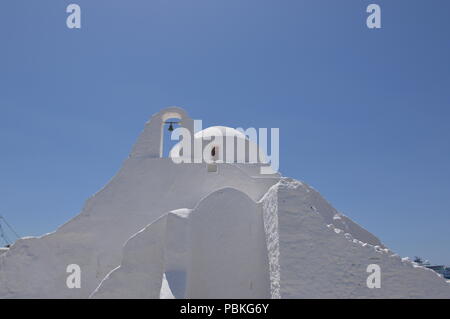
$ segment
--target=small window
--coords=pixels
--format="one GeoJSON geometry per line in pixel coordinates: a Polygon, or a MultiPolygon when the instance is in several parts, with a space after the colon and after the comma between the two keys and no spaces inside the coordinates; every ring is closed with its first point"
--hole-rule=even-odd
{"type": "Polygon", "coordinates": [[[207,164],[207,172],[210,173],[218,172],[218,169],[217,164],[207,164]]]}

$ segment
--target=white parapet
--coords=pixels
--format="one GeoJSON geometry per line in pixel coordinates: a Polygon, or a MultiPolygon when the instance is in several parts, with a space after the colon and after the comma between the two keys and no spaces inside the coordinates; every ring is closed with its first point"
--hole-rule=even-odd
{"type": "Polygon", "coordinates": [[[1,249],[0,247],[0,255],[4,254],[5,253],[10,249],[6,247],[2,247],[1,249]]]}

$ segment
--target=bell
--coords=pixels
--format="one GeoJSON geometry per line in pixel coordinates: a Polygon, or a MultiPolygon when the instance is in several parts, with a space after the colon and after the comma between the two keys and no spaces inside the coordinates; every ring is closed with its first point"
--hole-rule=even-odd
{"type": "Polygon", "coordinates": [[[169,132],[172,132],[174,129],[172,123],[170,123],[170,125],[168,129],[169,132]]]}

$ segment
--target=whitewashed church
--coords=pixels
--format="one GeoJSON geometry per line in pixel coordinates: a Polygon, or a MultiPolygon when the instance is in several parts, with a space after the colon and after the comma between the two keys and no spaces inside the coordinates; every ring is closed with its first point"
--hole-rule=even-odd
{"type": "Polygon", "coordinates": [[[0,255],[0,298],[450,298],[450,285],[436,273],[402,258],[384,246],[379,239],[336,210],[315,190],[306,184],[263,169],[269,165],[262,151],[244,134],[235,130],[218,126],[195,132],[194,122],[182,108],[172,107],[163,110],[151,117],[122,167],[107,185],[87,200],[81,212],[54,232],[37,238],[22,238],[0,255]],[[175,123],[191,135],[191,150],[182,140],[171,149],[169,157],[163,158],[163,129],[172,128],[175,123]],[[80,268],[79,284],[70,286],[68,268],[72,264],[80,268]],[[227,149],[230,138],[240,140],[246,151],[242,154],[236,145],[227,149]],[[214,137],[219,130],[224,138],[223,142],[204,141],[204,137],[214,137]],[[377,269],[380,276],[374,277],[370,269],[377,269]],[[256,160],[252,155],[251,149],[258,149],[256,160]],[[195,149],[200,144],[201,152],[195,149]]]}

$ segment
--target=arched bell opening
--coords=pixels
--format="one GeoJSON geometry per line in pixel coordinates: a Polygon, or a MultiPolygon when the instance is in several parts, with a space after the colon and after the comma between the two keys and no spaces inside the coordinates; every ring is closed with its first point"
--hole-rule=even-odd
{"type": "Polygon", "coordinates": [[[171,117],[173,118],[168,118],[162,122],[162,157],[166,158],[169,157],[170,150],[180,141],[178,139],[174,140],[172,140],[172,134],[175,129],[179,127],[180,127],[180,123],[181,121],[180,119],[176,117],[171,117]]]}
{"type": "Polygon", "coordinates": [[[194,122],[187,114],[184,110],[178,107],[169,107],[153,115],[149,121],[147,122],[144,130],[141,134],[130,155],[130,157],[138,157],[161,158],[164,156],[164,150],[170,149],[166,144],[171,143],[170,138],[165,138],[165,132],[169,132],[169,128],[174,129],[175,131],[177,125],[178,125],[186,129],[192,136],[194,129],[194,122]],[[176,122],[174,123],[170,123],[166,124],[166,122],[176,122]]]}

